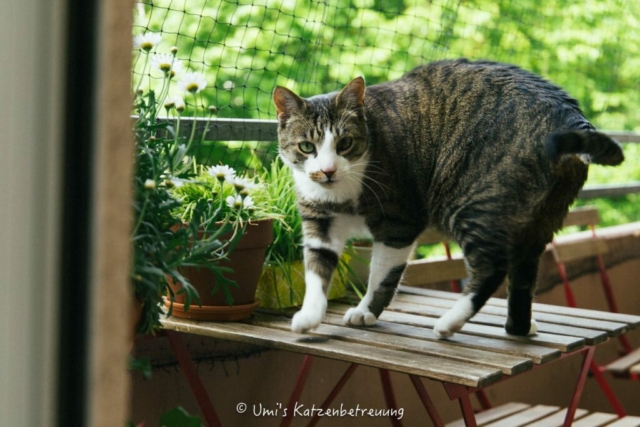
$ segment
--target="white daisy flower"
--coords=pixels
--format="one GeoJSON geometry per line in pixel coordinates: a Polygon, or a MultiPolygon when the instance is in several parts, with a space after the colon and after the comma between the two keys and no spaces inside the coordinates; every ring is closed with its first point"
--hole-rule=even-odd
{"type": "Polygon", "coordinates": [[[253,209],[254,207],[254,203],[251,197],[249,196],[248,196],[243,199],[243,205],[244,209],[253,209]]]}
{"type": "Polygon", "coordinates": [[[244,195],[248,194],[248,191],[252,190],[258,187],[258,184],[249,179],[245,178],[236,177],[228,182],[235,187],[237,192],[244,195]]]}
{"type": "Polygon", "coordinates": [[[183,75],[181,79],[178,83],[178,87],[185,92],[189,92],[194,94],[199,92],[207,87],[207,82],[205,77],[202,73],[196,72],[191,72],[183,75]]]}
{"type": "Polygon", "coordinates": [[[182,97],[178,96],[173,96],[175,97],[169,97],[165,100],[164,105],[164,107],[168,110],[172,109],[170,108],[174,108],[179,112],[180,112],[184,111],[185,107],[185,103],[182,97]]]}
{"type": "Polygon", "coordinates": [[[226,201],[228,206],[233,209],[239,209],[241,208],[246,209],[250,209],[254,207],[254,203],[250,196],[243,199],[240,195],[234,196],[227,196],[226,201]]]}
{"type": "Polygon", "coordinates": [[[150,61],[151,65],[162,72],[166,75],[169,74],[171,78],[182,72],[184,68],[183,64],[181,60],[175,58],[174,55],[170,54],[160,53],[162,54],[155,54],[150,61]]]}
{"type": "Polygon", "coordinates": [[[165,185],[169,188],[178,188],[183,186],[186,180],[178,178],[173,177],[165,179],[165,185]]]}
{"type": "Polygon", "coordinates": [[[144,188],[148,190],[151,190],[155,188],[156,186],[156,181],[151,179],[147,179],[144,184],[144,188]]]}
{"type": "Polygon", "coordinates": [[[147,32],[146,33],[138,35],[134,37],[134,47],[137,49],[141,49],[146,52],[148,52],[158,45],[161,41],[162,37],[159,33],[147,32]]]}
{"type": "Polygon", "coordinates": [[[216,178],[220,181],[227,181],[232,182],[235,178],[236,171],[232,168],[227,165],[217,165],[219,166],[210,167],[208,170],[209,175],[216,178]]]}

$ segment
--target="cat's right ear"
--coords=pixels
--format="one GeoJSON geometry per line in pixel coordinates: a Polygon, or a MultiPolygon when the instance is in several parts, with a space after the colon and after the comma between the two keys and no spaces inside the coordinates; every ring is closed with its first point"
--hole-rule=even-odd
{"type": "Polygon", "coordinates": [[[360,108],[364,106],[365,90],[365,81],[363,77],[357,77],[344,87],[336,99],[336,103],[339,108],[354,109],[360,108]]]}
{"type": "Polygon", "coordinates": [[[297,95],[288,89],[280,86],[277,86],[274,91],[273,95],[273,99],[280,124],[284,124],[294,113],[302,111],[305,106],[305,101],[297,95]]]}

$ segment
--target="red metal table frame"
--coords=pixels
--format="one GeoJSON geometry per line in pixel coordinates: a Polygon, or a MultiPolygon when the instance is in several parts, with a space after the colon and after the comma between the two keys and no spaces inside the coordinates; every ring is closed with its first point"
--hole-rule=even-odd
{"type": "MultiPolygon", "coordinates": [[[[199,376],[195,365],[181,336],[180,332],[165,330],[162,334],[167,337],[182,370],[187,379],[205,419],[210,427],[223,426],[199,376]]],[[[564,427],[571,425],[582,394],[595,349],[595,346],[586,346],[572,352],[563,353],[557,361],[578,354],[584,354],[580,372],[570,402],[564,423],[564,427]]],[[[475,415],[470,399],[470,395],[484,388],[476,388],[443,382],[444,387],[450,399],[458,400],[466,426],[471,427],[476,427],[475,415]]],[[[286,427],[292,422],[293,406],[300,396],[304,388],[312,366],[313,356],[306,355],[299,371],[294,389],[289,398],[287,416],[282,421],[281,426],[286,427]]],[[[420,377],[415,375],[409,376],[431,420],[436,427],[445,426],[420,377]]],[[[352,362],[336,385],[320,407],[326,410],[353,374],[358,365],[352,362]]],[[[397,409],[392,389],[388,370],[380,369],[380,373],[387,404],[390,409],[397,409]]],[[[320,418],[317,414],[307,425],[312,426],[316,425],[320,418]]],[[[394,426],[402,426],[402,421],[391,417],[391,421],[394,426]]],[[[537,370],[554,362],[550,362],[543,365],[535,365],[532,370],[537,370]]],[[[516,376],[503,377],[498,383],[509,379],[516,376]]]]}

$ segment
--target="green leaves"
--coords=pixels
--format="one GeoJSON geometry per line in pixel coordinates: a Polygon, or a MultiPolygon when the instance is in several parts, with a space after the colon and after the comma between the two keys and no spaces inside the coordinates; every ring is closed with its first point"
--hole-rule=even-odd
{"type": "Polygon", "coordinates": [[[190,416],[187,411],[182,408],[183,407],[177,407],[164,413],[163,414],[160,420],[160,425],[163,427],[201,427],[202,424],[199,418],[194,416],[190,416]]]}

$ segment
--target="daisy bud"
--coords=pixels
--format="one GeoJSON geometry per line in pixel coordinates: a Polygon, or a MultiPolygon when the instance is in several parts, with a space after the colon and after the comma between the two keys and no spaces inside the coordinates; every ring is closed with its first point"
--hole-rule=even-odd
{"type": "Polygon", "coordinates": [[[145,189],[150,190],[155,189],[156,185],[156,184],[155,180],[149,179],[147,179],[144,184],[145,189]]]}
{"type": "Polygon", "coordinates": [[[213,106],[209,106],[208,109],[210,113],[211,114],[215,114],[217,111],[217,107],[213,106]]]}
{"type": "Polygon", "coordinates": [[[177,54],[178,50],[179,49],[175,46],[173,46],[172,48],[171,46],[170,52],[175,56],[177,54]]]}

